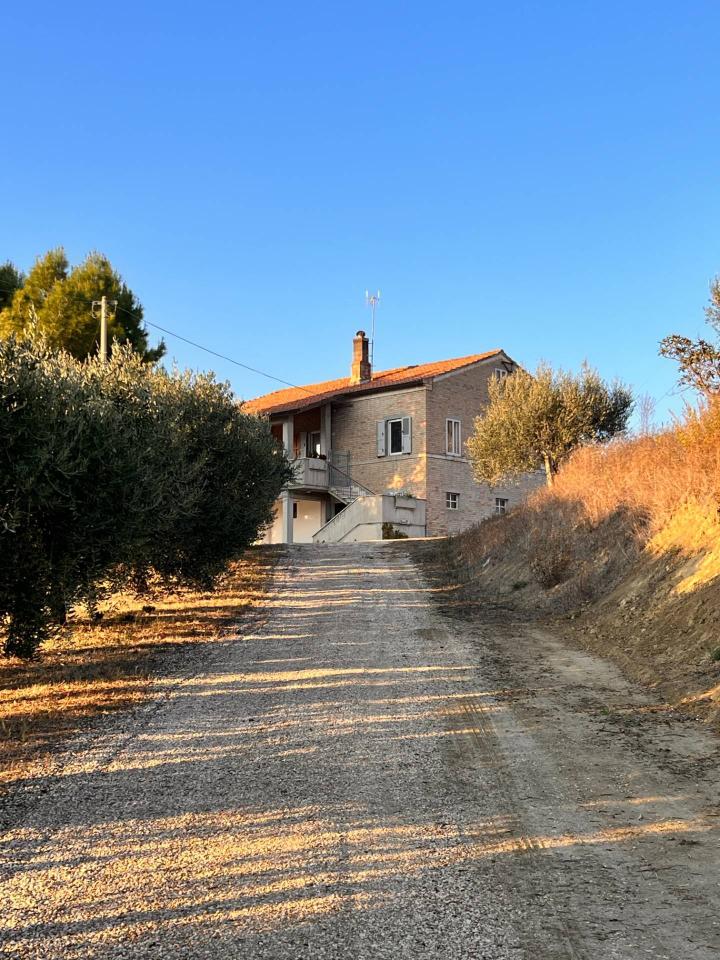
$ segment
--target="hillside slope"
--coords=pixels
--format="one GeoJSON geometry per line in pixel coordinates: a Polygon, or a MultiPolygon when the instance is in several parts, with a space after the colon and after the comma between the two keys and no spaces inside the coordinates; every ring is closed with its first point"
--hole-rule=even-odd
{"type": "Polygon", "coordinates": [[[504,517],[497,517],[432,549],[434,568],[444,584],[439,594],[446,609],[466,617],[495,610],[500,619],[553,620],[573,641],[618,663],[628,675],[654,687],[667,702],[720,723],[720,416],[717,407],[688,415],[683,424],[655,436],[580,451],[561,473],[553,490],[541,490],[524,506],[504,517]]]}

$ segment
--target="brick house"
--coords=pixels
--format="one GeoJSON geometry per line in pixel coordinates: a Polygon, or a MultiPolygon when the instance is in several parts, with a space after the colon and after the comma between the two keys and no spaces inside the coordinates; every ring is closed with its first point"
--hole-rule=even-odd
{"type": "Polygon", "coordinates": [[[296,477],[279,499],[275,522],[266,533],[265,542],[330,542],[377,539],[391,527],[410,536],[441,535],[457,532],[518,502],[539,479],[532,475],[520,483],[497,488],[476,483],[464,446],[487,400],[487,381],[510,374],[517,364],[501,349],[460,358],[375,372],[371,370],[368,339],[361,330],[354,339],[350,377],[306,386],[279,390],[243,404],[243,411],[269,417],[272,431],[294,460],[296,477]]]}

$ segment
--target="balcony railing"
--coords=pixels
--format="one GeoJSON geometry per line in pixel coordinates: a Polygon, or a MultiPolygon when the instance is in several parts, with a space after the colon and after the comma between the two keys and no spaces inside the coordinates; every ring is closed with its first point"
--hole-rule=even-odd
{"type": "Polygon", "coordinates": [[[293,480],[287,485],[291,488],[303,488],[307,487],[321,489],[329,489],[329,465],[327,460],[321,458],[305,457],[295,458],[292,463],[295,475],[293,480]]]}
{"type": "Polygon", "coordinates": [[[318,457],[298,457],[293,460],[294,477],[288,485],[288,489],[299,489],[330,490],[333,495],[346,502],[362,495],[373,495],[373,491],[353,479],[347,471],[349,463],[349,454],[332,453],[330,459],[318,457]]]}

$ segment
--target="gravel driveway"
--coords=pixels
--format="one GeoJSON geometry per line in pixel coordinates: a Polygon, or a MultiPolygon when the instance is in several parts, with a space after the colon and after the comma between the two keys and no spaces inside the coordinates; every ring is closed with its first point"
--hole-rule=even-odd
{"type": "Polygon", "coordinates": [[[693,723],[657,718],[651,700],[604,662],[570,650],[538,631],[449,620],[440,613],[407,544],[294,547],[280,563],[262,622],[233,641],[203,648],[202,661],[180,678],[159,682],[151,707],[109,721],[75,744],[46,777],[28,785],[14,822],[2,837],[0,956],[24,958],[337,958],[528,958],[655,958],[709,960],[720,953],[720,882],[718,742],[693,723]]]}

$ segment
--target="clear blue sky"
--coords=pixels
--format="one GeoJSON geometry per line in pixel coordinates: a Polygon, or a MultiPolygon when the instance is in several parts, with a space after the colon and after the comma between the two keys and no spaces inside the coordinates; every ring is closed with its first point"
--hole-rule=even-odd
{"type": "MultiPolygon", "coordinates": [[[[529,368],[542,358],[572,368],[586,358],[608,377],[618,376],[661,399],[660,413],[679,408],[673,364],[657,357],[657,341],[668,332],[701,333],[709,279],[720,270],[720,69],[720,5],[715,2],[594,2],[330,3],[46,2],[4,5],[1,70],[5,94],[0,255],[27,269],[38,253],[62,243],[74,262],[92,248],[105,252],[142,300],[148,319],[290,381],[303,383],[347,373],[353,331],[370,323],[362,298],[366,287],[383,289],[376,354],[378,368],[455,356],[500,346],[529,368]]],[[[215,368],[245,398],[278,386],[168,338],[169,352],[183,365],[215,368]]]]}

